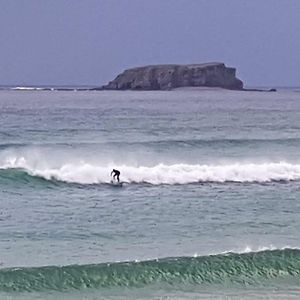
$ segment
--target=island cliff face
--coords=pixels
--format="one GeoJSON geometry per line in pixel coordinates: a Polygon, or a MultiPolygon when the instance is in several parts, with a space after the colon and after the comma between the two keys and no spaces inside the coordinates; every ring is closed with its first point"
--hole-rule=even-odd
{"type": "Polygon", "coordinates": [[[115,90],[168,90],[181,87],[219,87],[229,89],[239,90],[243,89],[243,82],[236,78],[236,69],[234,68],[226,67],[224,63],[207,63],[205,64],[175,65],[151,65],[129,69],[120,74],[112,81],[102,87],[102,89],[115,90]]]}

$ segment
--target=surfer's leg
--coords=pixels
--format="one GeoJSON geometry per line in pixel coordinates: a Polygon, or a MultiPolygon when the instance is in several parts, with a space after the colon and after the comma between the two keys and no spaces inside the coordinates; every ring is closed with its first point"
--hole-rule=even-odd
{"type": "Polygon", "coordinates": [[[118,173],[117,178],[118,182],[120,182],[119,175],[118,173]]]}

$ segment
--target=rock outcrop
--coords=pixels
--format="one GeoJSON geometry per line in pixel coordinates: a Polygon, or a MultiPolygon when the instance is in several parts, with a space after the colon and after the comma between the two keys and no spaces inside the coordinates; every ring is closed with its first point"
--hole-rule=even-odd
{"type": "Polygon", "coordinates": [[[168,90],[181,87],[219,87],[229,89],[239,90],[243,89],[243,82],[236,77],[236,69],[234,68],[226,67],[224,63],[206,63],[204,64],[175,65],[152,65],[134,68],[126,70],[106,85],[102,87],[102,89],[115,90],[168,90]]]}

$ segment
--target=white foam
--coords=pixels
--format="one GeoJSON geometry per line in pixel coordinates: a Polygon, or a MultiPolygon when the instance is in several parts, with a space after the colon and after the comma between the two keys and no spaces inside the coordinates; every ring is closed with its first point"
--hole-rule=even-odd
{"type": "Polygon", "coordinates": [[[286,162],[250,163],[237,163],[213,165],[197,164],[193,165],[189,164],[171,164],[173,165],[160,164],[153,166],[141,166],[106,164],[104,165],[93,163],[89,163],[84,161],[63,163],[59,165],[52,165],[44,161],[36,160],[32,161],[22,156],[16,157],[11,156],[0,161],[0,168],[4,169],[15,168],[22,168],[30,175],[43,177],[47,179],[54,179],[62,181],[85,184],[106,183],[110,182],[110,173],[113,168],[117,169],[121,171],[121,178],[123,182],[132,183],[149,183],[154,185],[165,184],[183,184],[203,182],[253,182],[288,181],[300,179],[300,164],[294,164],[286,162]]]}
{"type": "Polygon", "coordinates": [[[33,87],[22,86],[18,87],[10,88],[13,90],[24,90],[28,91],[35,90],[43,90],[43,88],[33,87]]]}
{"type": "Polygon", "coordinates": [[[236,253],[240,254],[247,253],[253,253],[267,251],[282,250],[291,249],[295,250],[299,250],[300,248],[296,247],[293,247],[288,245],[280,247],[277,247],[273,245],[268,245],[270,246],[261,246],[255,247],[247,246],[243,249],[239,249],[222,252],[225,254],[226,253],[236,253]]]}

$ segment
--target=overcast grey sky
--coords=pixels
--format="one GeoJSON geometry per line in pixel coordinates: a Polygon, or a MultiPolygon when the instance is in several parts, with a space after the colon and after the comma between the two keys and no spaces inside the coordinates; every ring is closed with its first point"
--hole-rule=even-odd
{"type": "Polygon", "coordinates": [[[295,0],[0,0],[0,85],[41,85],[45,84],[58,85],[101,85],[112,79],[125,68],[146,64],[167,63],[192,63],[214,61],[222,61],[237,68],[238,76],[249,86],[300,86],[300,0],[295,0]]]}

